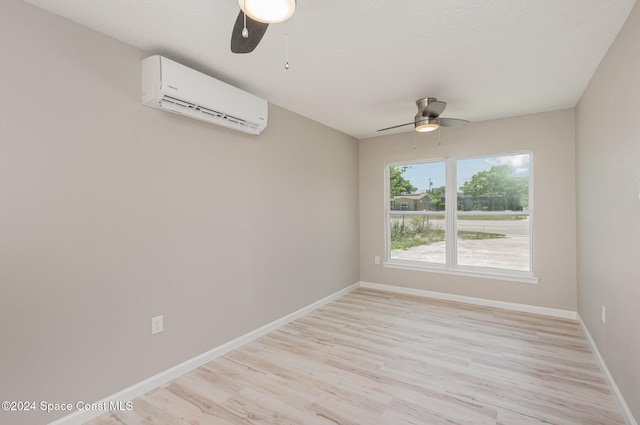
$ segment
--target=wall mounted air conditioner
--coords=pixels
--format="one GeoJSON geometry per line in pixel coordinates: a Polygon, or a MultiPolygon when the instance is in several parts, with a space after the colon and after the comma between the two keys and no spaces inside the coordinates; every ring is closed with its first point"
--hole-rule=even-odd
{"type": "Polygon", "coordinates": [[[267,127],[268,111],[267,101],[251,94],[159,55],[153,55],[142,60],[142,104],[176,113],[250,134],[258,135],[267,127]]]}

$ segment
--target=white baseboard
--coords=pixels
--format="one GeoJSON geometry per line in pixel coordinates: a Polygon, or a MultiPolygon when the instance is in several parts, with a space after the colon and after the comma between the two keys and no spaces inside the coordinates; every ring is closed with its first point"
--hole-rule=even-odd
{"type": "Polygon", "coordinates": [[[577,320],[577,313],[573,311],[506,302],[494,300],[464,296],[404,287],[360,281],[360,287],[404,294],[458,302],[509,310],[562,318],[577,320]]]}
{"type": "MultiPolygon", "coordinates": [[[[294,320],[317,309],[330,302],[341,297],[359,287],[360,283],[355,283],[322,299],[246,334],[162,372],[99,401],[96,403],[107,406],[132,400],[181,376],[256,339],[261,337],[274,330],[281,327],[294,320]]],[[[49,425],[80,425],[105,413],[105,410],[91,411],[77,411],[50,423],[49,425]]]]}
{"type": "Polygon", "coordinates": [[[604,376],[618,406],[627,425],[638,425],[638,424],[618,387],[605,362],[599,351],[597,346],[589,331],[581,317],[578,314],[578,320],[599,366],[604,376]]]}

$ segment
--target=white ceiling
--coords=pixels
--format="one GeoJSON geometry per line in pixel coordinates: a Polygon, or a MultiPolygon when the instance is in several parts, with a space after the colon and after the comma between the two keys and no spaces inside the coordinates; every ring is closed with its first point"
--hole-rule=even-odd
{"type": "MultiPolygon", "coordinates": [[[[376,129],[412,121],[416,110],[415,99],[428,96],[447,101],[449,106],[442,116],[477,121],[573,107],[630,12],[635,0],[350,0],[298,0],[297,11],[288,23],[271,25],[261,43],[253,53],[238,56],[229,51],[230,36],[239,8],[236,0],[25,0],[42,8],[154,54],[162,54],[264,98],[272,103],[359,138],[380,135],[376,129]],[[285,27],[288,31],[290,69],[285,70],[285,27]]],[[[396,131],[412,131],[409,126],[396,131]]]]}

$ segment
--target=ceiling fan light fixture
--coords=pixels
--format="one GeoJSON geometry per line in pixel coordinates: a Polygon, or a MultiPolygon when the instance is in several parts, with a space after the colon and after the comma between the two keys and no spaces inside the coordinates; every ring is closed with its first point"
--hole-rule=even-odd
{"type": "Polygon", "coordinates": [[[416,120],[414,124],[415,126],[415,131],[423,133],[433,131],[439,128],[439,123],[438,125],[437,119],[433,119],[423,118],[425,119],[416,120]]]}
{"type": "Polygon", "coordinates": [[[296,0],[238,0],[240,7],[244,13],[252,19],[259,22],[266,23],[277,23],[282,22],[290,18],[295,11],[296,5],[296,0]]]}

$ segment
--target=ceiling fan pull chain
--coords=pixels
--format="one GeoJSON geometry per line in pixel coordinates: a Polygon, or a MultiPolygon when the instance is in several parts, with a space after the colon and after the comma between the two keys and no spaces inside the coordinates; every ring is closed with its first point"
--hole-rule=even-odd
{"type": "Polygon", "coordinates": [[[288,59],[288,21],[289,20],[285,21],[285,61],[284,68],[288,70],[290,67],[288,59]]]}
{"type": "Polygon", "coordinates": [[[246,39],[249,37],[249,33],[247,28],[246,21],[245,3],[244,0],[243,1],[243,8],[242,8],[244,19],[244,26],[242,30],[242,37],[246,39]]]}

